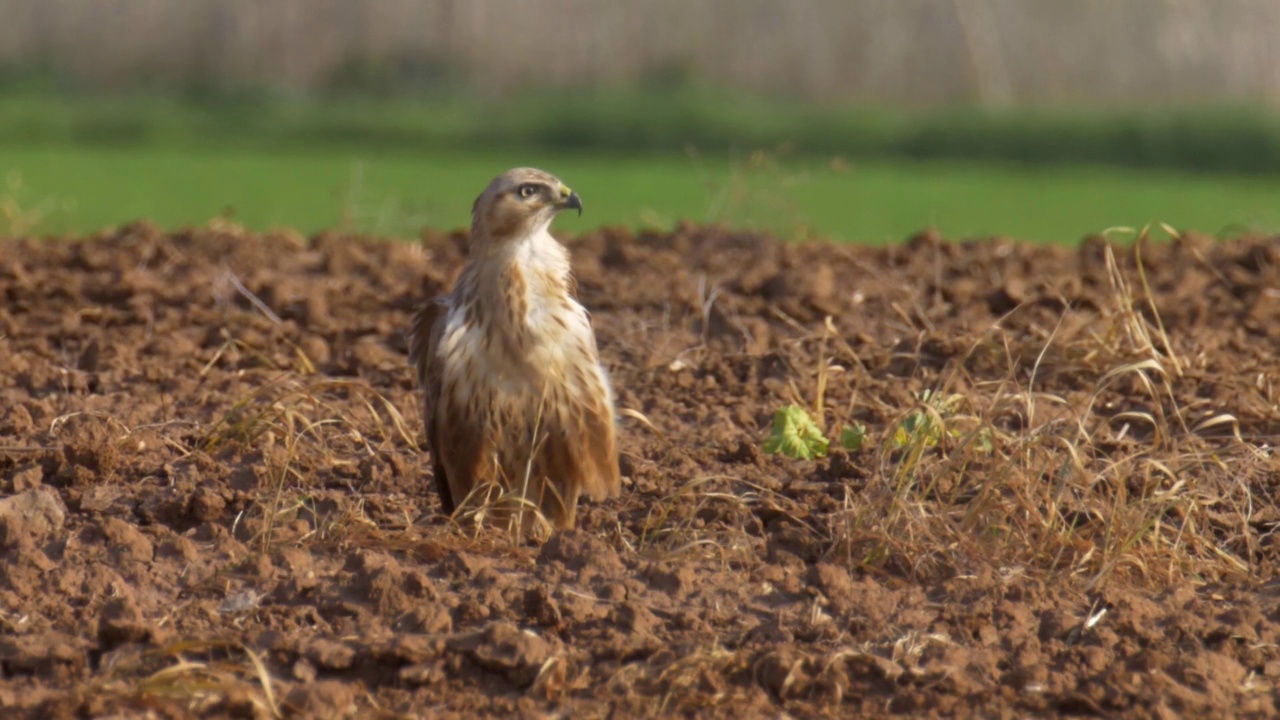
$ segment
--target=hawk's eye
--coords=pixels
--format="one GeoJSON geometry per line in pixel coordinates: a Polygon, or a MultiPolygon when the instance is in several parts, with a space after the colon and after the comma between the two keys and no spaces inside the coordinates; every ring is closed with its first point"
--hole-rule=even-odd
{"type": "Polygon", "coordinates": [[[533,197],[538,194],[539,190],[538,184],[527,183],[519,186],[518,191],[519,196],[524,199],[528,199],[533,197]]]}

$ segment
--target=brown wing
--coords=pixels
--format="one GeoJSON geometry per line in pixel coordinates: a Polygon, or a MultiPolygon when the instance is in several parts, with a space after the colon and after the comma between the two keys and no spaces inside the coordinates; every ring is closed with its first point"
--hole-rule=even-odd
{"type": "MultiPolygon", "coordinates": [[[[602,380],[594,383],[596,391],[576,402],[554,397],[553,403],[565,403],[549,416],[553,419],[540,453],[539,474],[546,477],[551,487],[542,503],[544,513],[550,516],[555,525],[561,529],[573,526],[578,496],[582,493],[593,500],[601,500],[619,495],[621,490],[620,472],[615,444],[614,416],[602,380]]],[[[592,367],[590,377],[597,380],[592,367]]]]}
{"type": "MultiPolygon", "coordinates": [[[[582,485],[582,491],[593,500],[601,500],[618,496],[621,491],[620,470],[615,437],[616,428],[612,394],[608,388],[609,380],[599,360],[594,328],[590,333],[586,346],[591,363],[582,368],[584,384],[592,386],[594,390],[589,399],[581,404],[580,415],[580,431],[585,439],[583,465],[590,470],[582,485]]],[[[589,311],[587,323],[591,324],[589,311]]]]}
{"type": "Polygon", "coordinates": [[[409,338],[409,362],[415,369],[419,386],[423,392],[423,417],[428,449],[432,460],[434,482],[441,501],[442,511],[451,515],[456,507],[445,468],[443,449],[446,445],[440,442],[439,423],[442,374],[437,350],[445,325],[448,304],[442,299],[437,298],[424,303],[413,315],[409,338]]]}
{"type": "Polygon", "coordinates": [[[619,496],[621,489],[620,469],[615,440],[615,415],[602,380],[597,392],[588,403],[583,403],[581,411],[581,431],[586,441],[582,447],[584,452],[581,464],[590,471],[582,482],[582,492],[594,501],[619,496]]]}

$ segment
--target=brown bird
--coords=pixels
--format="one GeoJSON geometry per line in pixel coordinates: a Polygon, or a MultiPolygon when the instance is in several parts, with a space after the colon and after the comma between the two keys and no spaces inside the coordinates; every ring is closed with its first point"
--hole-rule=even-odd
{"type": "Polygon", "coordinates": [[[515,501],[518,527],[528,528],[525,511],[535,507],[558,529],[573,527],[579,494],[598,500],[619,495],[621,484],[615,442],[614,399],[610,381],[598,358],[596,341],[587,311],[578,301],[567,250],[548,233],[549,225],[561,210],[582,208],[580,197],[553,175],[533,168],[515,168],[496,177],[474,202],[466,263],[451,292],[422,306],[415,314],[409,338],[410,360],[424,394],[423,415],[436,486],[444,511],[452,514],[460,507],[492,507],[494,499],[515,501]]]}

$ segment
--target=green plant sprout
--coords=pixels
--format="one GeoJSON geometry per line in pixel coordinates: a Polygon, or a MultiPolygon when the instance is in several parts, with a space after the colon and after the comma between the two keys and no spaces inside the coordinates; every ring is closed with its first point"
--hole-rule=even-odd
{"type": "Polygon", "coordinates": [[[856,452],[861,449],[867,438],[867,428],[861,423],[856,423],[852,426],[844,426],[841,431],[839,439],[840,445],[847,451],[852,452],[856,452]]]}
{"type": "MultiPolygon", "coordinates": [[[[956,416],[965,399],[961,394],[940,395],[929,388],[913,394],[924,408],[911,411],[894,430],[889,440],[889,446],[894,449],[909,447],[926,448],[936,446],[945,434],[947,438],[958,438],[965,433],[962,429],[947,426],[946,419],[956,416]]],[[[807,460],[825,457],[831,443],[807,411],[797,405],[788,405],[775,411],[772,431],[762,447],[767,454],[782,454],[793,458],[807,460]]],[[[838,437],[838,444],[848,452],[860,452],[869,436],[865,424],[844,425],[838,437]]],[[[983,452],[990,452],[992,448],[992,437],[989,429],[983,427],[974,438],[974,447],[983,452]]]]}
{"type": "MultiPolygon", "coordinates": [[[[789,457],[806,460],[825,457],[831,444],[821,429],[805,409],[793,404],[775,410],[772,431],[762,447],[767,454],[782,454],[789,457]]],[[[848,452],[858,452],[867,440],[867,429],[862,423],[856,423],[851,426],[843,426],[838,439],[839,445],[848,452]]]]}
{"type": "Polygon", "coordinates": [[[767,454],[782,454],[792,458],[808,460],[825,457],[830,443],[819,427],[804,409],[795,405],[788,405],[775,411],[772,431],[762,447],[767,454]]]}

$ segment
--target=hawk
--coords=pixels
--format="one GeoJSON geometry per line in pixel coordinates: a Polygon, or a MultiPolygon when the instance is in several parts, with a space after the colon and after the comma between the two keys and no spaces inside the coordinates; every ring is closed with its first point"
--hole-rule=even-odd
{"type": "Polygon", "coordinates": [[[617,496],[622,488],[615,439],[614,399],[609,377],[599,361],[596,341],[587,311],[576,299],[568,252],[547,230],[559,212],[570,209],[583,212],[580,197],[552,174],[533,168],[517,168],[498,175],[474,201],[466,262],[451,292],[418,308],[409,333],[409,357],[423,393],[423,416],[436,486],[444,512],[452,514],[460,507],[492,507],[494,499],[515,501],[517,527],[528,527],[526,511],[535,508],[557,529],[573,528],[579,495],[599,500],[617,496]]]}

